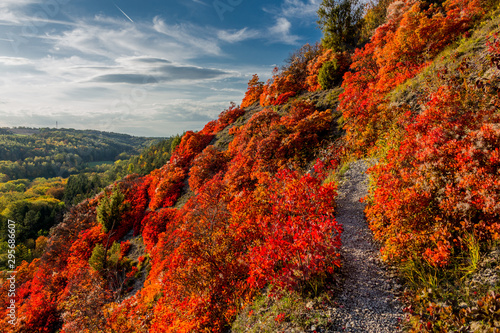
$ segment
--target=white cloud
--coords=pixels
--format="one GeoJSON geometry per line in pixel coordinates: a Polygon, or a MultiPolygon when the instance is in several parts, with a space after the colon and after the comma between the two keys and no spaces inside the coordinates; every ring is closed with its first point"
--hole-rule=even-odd
{"type": "Polygon", "coordinates": [[[5,8],[0,7],[0,25],[5,25],[18,24],[21,22],[19,16],[20,15],[18,15],[12,11],[5,8]]]}
{"type": "Polygon", "coordinates": [[[277,19],[276,24],[269,29],[270,35],[274,38],[274,42],[280,42],[293,45],[297,44],[298,40],[299,40],[299,36],[291,34],[292,25],[285,17],[281,17],[277,19]]]}
{"type": "Polygon", "coordinates": [[[189,23],[185,24],[180,24],[170,25],[166,24],[164,20],[157,16],[153,21],[154,25],[153,26],[156,31],[175,40],[178,44],[186,46],[202,52],[209,55],[221,55],[222,51],[216,41],[209,33],[207,35],[207,29],[189,23]]]}
{"type": "Polygon", "coordinates": [[[209,5],[205,2],[201,0],[193,0],[193,2],[209,7],[211,6],[209,5]]]}
{"type": "MultiPolygon", "coordinates": [[[[28,21],[38,27],[44,23],[61,23],[60,21],[50,20],[59,13],[61,7],[59,3],[55,2],[54,3],[41,0],[1,0],[0,5],[0,25],[13,25],[26,24],[28,21]],[[39,4],[38,8],[29,15],[26,6],[34,4],[39,4]]],[[[64,22],[63,24],[68,24],[68,22],[64,22]]]]}
{"type": "Polygon", "coordinates": [[[22,7],[31,4],[39,3],[42,1],[40,0],[2,0],[0,3],[0,9],[9,8],[22,7]]]}
{"type": "Polygon", "coordinates": [[[234,43],[243,41],[248,39],[252,39],[257,37],[260,36],[259,32],[255,30],[249,30],[246,26],[245,28],[238,30],[230,30],[232,31],[224,30],[220,30],[217,35],[218,35],[218,38],[229,43],[234,43]]]}
{"type": "MultiPolygon", "coordinates": [[[[115,19],[101,14],[94,17],[81,17],[73,22],[55,21],[68,18],[61,14],[47,19],[39,18],[40,25],[38,31],[29,36],[18,34],[27,41],[19,47],[18,53],[6,49],[0,55],[0,66],[4,75],[0,78],[2,90],[0,114],[5,114],[6,125],[53,126],[57,119],[62,127],[94,128],[139,134],[170,135],[189,129],[200,129],[208,120],[216,117],[232,100],[238,103],[242,98],[251,74],[258,73],[263,81],[272,69],[263,66],[239,65],[236,71],[223,61],[229,56],[224,52],[224,47],[235,47],[228,45],[253,39],[268,40],[274,43],[296,44],[298,37],[292,34],[292,23],[284,16],[280,16],[272,27],[263,27],[259,30],[247,28],[221,30],[217,28],[190,23],[170,24],[159,16],[149,21],[135,20],[135,24],[117,15],[115,19]],[[213,63],[208,65],[198,60],[208,56],[213,63]]],[[[21,31],[26,22],[34,22],[28,11],[37,8],[27,8],[23,10],[22,6],[39,2],[35,0],[0,0],[0,38],[7,46],[10,38],[6,33],[21,31]],[[13,29],[2,22],[9,22],[13,29]]]]}
{"type": "Polygon", "coordinates": [[[12,66],[28,65],[33,63],[30,59],[18,57],[10,57],[0,56],[0,64],[2,64],[12,66]]]}
{"type": "Polygon", "coordinates": [[[147,36],[137,29],[136,26],[125,22],[122,26],[112,27],[107,27],[85,23],[80,23],[79,26],[71,30],[67,30],[58,35],[52,35],[54,42],[54,48],[64,50],[68,50],[72,52],[77,51],[83,54],[100,56],[112,59],[121,54],[125,55],[134,54],[135,50],[142,45],[147,36]]]}
{"type": "Polygon", "coordinates": [[[282,14],[286,17],[291,17],[306,18],[315,17],[321,3],[321,0],[310,0],[306,1],[294,0],[285,0],[282,6],[282,14]]]}

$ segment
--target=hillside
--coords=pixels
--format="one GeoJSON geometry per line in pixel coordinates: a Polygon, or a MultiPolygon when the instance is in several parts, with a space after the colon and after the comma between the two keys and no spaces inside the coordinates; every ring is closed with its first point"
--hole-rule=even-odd
{"type": "Polygon", "coordinates": [[[139,154],[141,150],[159,139],[135,137],[129,135],[89,130],[55,129],[3,128],[0,137],[0,175],[4,181],[26,178],[33,179],[39,177],[67,177],[71,174],[80,172],[92,162],[100,162],[109,161],[113,162],[121,157],[120,153],[126,156],[139,154]]]}
{"type": "Polygon", "coordinates": [[[129,170],[143,174],[164,164],[170,157],[172,139],[164,140],[145,138],[138,138],[126,135],[93,131],[78,131],[70,129],[53,130],[49,129],[19,128],[10,129],[4,128],[0,140],[3,144],[1,150],[2,158],[10,158],[14,160],[0,160],[0,167],[4,173],[0,175],[0,269],[6,269],[8,264],[8,220],[16,221],[16,258],[19,262],[32,260],[41,256],[43,246],[46,242],[50,228],[62,221],[63,213],[70,207],[86,198],[95,196],[105,187],[126,175],[129,170]],[[141,155],[131,155],[142,150],[141,155]],[[141,148],[155,142],[146,149],[141,148]],[[29,176],[36,177],[29,180],[29,176]]]}
{"type": "MultiPolygon", "coordinates": [[[[353,10],[356,19],[342,40],[340,33],[332,34],[331,20],[323,21],[325,36],[321,44],[302,46],[266,84],[255,75],[240,106],[232,104],[199,132],[188,131],[174,145],[169,162],[152,172],[145,167],[107,187],[104,191],[72,208],[37,249],[43,255],[29,263],[17,263],[15,296],[9,296],[10,282],[4,276],[0,300],[5,308],[15,300],[16,324],[9,324],[9,317],[0,318],[2,331],[17,332],[289,332],[380,331],[369,322],[384,322],[383,331],[444,332],[493,332],[500,328],[500,292],[498,244],[500,232],[500,95],[498,87],[500,72],[500,10],[496,1],[465,0],[431,1],[378,1],[361,14],[353,10]],[[363,200],[363,162],[356,159],[370,159],[369,190],[363,200]],[[401,323],[403,307],[406,320],[401,323]]],[[[331,18],[338,8],[324,1],[318,15],[331,18]]]]}

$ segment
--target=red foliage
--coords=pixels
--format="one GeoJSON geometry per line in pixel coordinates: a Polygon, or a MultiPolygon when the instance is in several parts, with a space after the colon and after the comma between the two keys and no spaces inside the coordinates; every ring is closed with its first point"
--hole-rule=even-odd
{"type": "Polygon", "coordinates": [[[305,283],[333,272],[335,266],[340,266],[339,252],[341,227],[335,222],[334,213],[335,204],[333,199],[336,194],[334,185],[321,186],[322,180],[322,172],[318,172],[316,178],[309,175],[301,176],[296,172],[284,170],[277,174],[275,179],[262,188],[266,209],[260,209],[264,212],[257,216],[257,221],[262,239],[259,244],[251,249],[248,256],[248,260],[250,264],[249,284],[256,287],[261,288],[268,283],[286,288],[304,287],[305,283]]]}
{"type": "Polygon", "coordinates": [[[176,218],[177,210],[170,208],[163,208],[159,210],[154,212],[149,212],[144,219],[143,224],[143,229],[142,234],[145,246],[150,254],[154,247],[157,243],[160,234],[165,232],[171,227],[174,222],[176,218]]]}
{"type": "Polygon", "coordinates": [[[432,95],[425,111],[416,117],[415,123],[408,126],[400,147],[390,151],[386,162],[371,169],[377,182],[373,203],[366,211],[376,238],[384,242],[383,252],[387,258],[405,260],[415,253],[421,255],[434,265],[447,265],[452,248],[460,250],[464,238],[469,232],[479,238],[491,239],[500,237],[500,210],[497,204],[500,200],[500,182],[497,177],[500,167],[499,151],[500,143],[500,128],[496,125],[500,120],[495,111],[499,104],[498,100],[492,104],[492,99],[480,91],[444,86],[432,95]],[[467,105],[476,105],[472,111],[467,105]]]}
{"type": "Polygon", "coordinates": [[[82,231],[78,238],[74,242],[69,250],[68,257],[68,261],[70,265],[74,264],[80,261],[88,261],[92,253],[94,246],[98,243],[103,243],[107,235],[102,231],[102,225],[97,223],[97,224],[90,228],[84,231],[82,231]]]}
{"type": "Polygon", "coordinates": [[[117,240],[125,236],[133,227],[137,235],[140,229],[140,224],[143,218],[145,210],[148,204],[148,191],[149,183],[143,178],[139,177],[136,175],[130,175],[126,177],[119,183],[120,187],[125,196],[124,204],[128,207],[118,227],[113,236],[113,240],[117,240]]]}
{"type": "Polygon", "coordinates": [[[206,148],[195,159],[189,173],[189,186],[192,191],[197,192],[199,188],[214,176],[218,173],[225,171],[228,160],[227,155],[223,152],[211,145],[206,148]]]}
{"type": "Polygon", "coordinates": [[[155,316],[151,332],[183,332],[208,330],[215,331],[221,331],[240,308],[242,299],[247,291],[245,287],[246,271],[246,263],[240,259],[246,248],[244,242],[252,241],[242,239],[236,240],[234,232],[231,227],[231,215],[227,207],[230,198],[221,182],[221,177],[216,177],[199,190],[197,196],[188,202],[184,209],[183,221],[178,230],[179,246],[162,263],[169,266],[165,271],[164,277],[168,286],[165,290],[165,297],[156,305],[155,316]]]}
{"type": "Polygon", "coordinates": [[[121,243],[120,244],[120,257],[122,260],[124,256],[125,257],[129,251],[131,247],[131,244],[129,240],[126,241],[121,243]]]}
{"type": "Polygon", "coordinates": [[[298,93],[294,91],[290,91],[290,92],[283,93],[279,95],[277,99],[273,102],[272,101],[272,105],[279,105],[286,104],[290,98],[295,96],[298,93]]]}
{"type": "Polygon", "coordinates": [[[295,94],[299,91],[303,89],[303,83],[297,81],[297,78],[293,75],[286,72],[278,73],[278,69],[275,67],[275,73],[272,79],[268,81],[264,87],[263,92],[260,97],[260,104],[263,106],[278,105],[278,100],[279,96],[286,93],[289,97],[295,94]]]}
{"type": "Polygon", "coordinates": [[[220,114],[217,121],[217,124],[214,130],[213,134],[215,134],[227,127],[229,125],[233,123],[241,116],[245,113],[244,109],[238,107],[233,103],[231,103],[230,107],[222,112],[220,114]]]}
{"type": "Polygon", "coordinates": [[[387,108],[386,99],[387,94],[398,85],[413,77],[429,64],[429,63],[444,47],[471,27],[483,11],[479,0],[471,0],[461,1],[456,0],[443,2],[442,7],[432,4],[428,9],[420,2],[407,1],[402,7],[398,9],[398,14],[389,15],[388,22],[377,29],[370,42],[362,50],[356,50],[351,67],[351,72],[344,76],[344,92],[340,97],[340,103],[339,108],[343,113],[346,122],[347,142],[354,151],[365,152],[378,140],[381,131],[389,127],[398,115],[393,113],[394,110],[387,108]]]}
{"type": "Polygon", "coordinates": [[[260,104],[263,106],[282,104],[277,101],[280,95],[287,93],[296,93],[300,91],[309,89],[308,88],[309,65],[323,52],[323,50],[318,42],[314,45],[305,44],[302,48],[291,54],[287,61],[287,65],[282,68],[281,71],[276,67],[273,72],[273,77],[264,85],[262,93],[260,97],[260,104]]]}
{"type": "Polygon", "coordinates": [[[491,63],[498,69],[500,69],[500,38],[498,35],[498,33],[494,33],[487,41],[488,51],[491,63]]]}
{"type": "Polygon", "coordinates": [[[259,81],[259,78],[257,74],[254,74],[252,78],[248,83],[248,88],[241,105],[242,108],[248,107],[258,101],[263,91],[264,83],[259,81]]]}

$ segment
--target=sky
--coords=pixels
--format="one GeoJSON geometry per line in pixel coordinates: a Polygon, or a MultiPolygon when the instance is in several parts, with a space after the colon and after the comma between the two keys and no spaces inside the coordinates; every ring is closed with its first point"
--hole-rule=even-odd
{"type": "Polygon", "coordinates": [[[0,127],[24,126],[29,127],[55,127],[57,121],[59,128],[92,129],[136,135],[165,137],[189,130],[198,130],[229,106],[230,101],[240,104],[252,74],[258,74],[263,82],[269,78],[274,67],[282,65],[289,54],[305,44],[320,41],[321,33],[316,24],[316,12],[322,0],[281,0],[275,1],[241,0],[0,0],[0,127]]]}

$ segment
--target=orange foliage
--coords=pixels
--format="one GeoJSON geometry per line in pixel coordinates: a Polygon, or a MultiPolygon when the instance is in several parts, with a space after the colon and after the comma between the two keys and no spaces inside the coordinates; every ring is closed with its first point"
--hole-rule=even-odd
{"type": "Polygon", "coordinates": [[[287,62],[287,66],[284,66],[281,71],[276,67],[273,72],[273,77],[264,85],[262,93],[260,96],[260,104],[263,106],[276,105],[280,105],[287,102],[288,98],[303,90],[308,90],[307,76],[311,74],[308,73],[308,68],[311,62],[319,56],[323,51],[320,44],[311,45],[307,44],[290,56],[287,62]],[[284,97],[279,99],[280,95],[284,97]]]}
{"type": "Polygon", "coordinates": [[[343,86],[345,90],[341,95],[339,108],[343,113],[346,122],[347,142],[353,150],[363,153],[373,146],[380,134],[398,116],[387,110],[386,95],[398,85],[413,77],[429,64],[432,59],[448,44],[470,28],[483,12],[479,0],[472,0],[460,1],[456,0],[443,2],[442,8],[435,4],[425,7],[423,3],[407,0],[402,7],[396,10],[391,8],[398,13],[389,15],[388,22],[377,29],[370,41],[363,49],[355,51],[351,72],[345,73],[343,86]]]}
{"type": "Polygon", "coordinates": [[[308,76],[306,80],[307,87],[308,91],[313,92],[321,89],[321,86],[318,81],[318,75],[321,68],[323,64],[334,59],[335,53],[330,49],[324,49],[322,53],[312,61],[308,64],[307,68],[308,76]]]}
{"type": "Polygon", "coordinates": [[[248,87],[247,92],[246,92],[240,107],[244,108],[249,106],[258,101],[259,101],[260,95],[262,94],[263,90],[264,83],[259,81],[259,78],[257,74],[254,74],[252,78],[248,83],[248,87]]]}
{"type": "Polygon", "coordinates": [[[307,69],[308,75],[306,79],[306,85],[308,91],[313,92],[321,89],[322,88],[318,80],[318,75],[320,70],[325,63],[331,61],[336,61],[339,65],[339,72],[344,73],[348,70],[351,63],[351,56],[348,52],[338,53],[333,52],[333,50],[329,49],[325,49],[312,61],[308,63],[307,69]]]}
{"type": "Polygon", "coordinates": [[[228,160],[226,154],[218,149],[211,145],[206,148],[196,157],[190,170],[189,177],[189,186],[192,191],[197,192],[200,187],[218,173],[225,171],[228,160]]]}
{"type": "Polygon", "coordinates": [[[457,251],[466,248],[464,241],[467,234],[474,234],[477,239],[494,239],[500,237],[500,210],[497,204],[500,200],[500,182],[497,175],[500,170],[500,128],[496,125],[500,120],[495,110],[500,106],[500,102],[478,89],[456,84],[452,86],[443,86],[433,94],[424,112],[416,117],[415,122],[408,125],[400,146],[389,151],[386,162],[371,169],[376,181],[373,202],[367,210],[367,216],[376,237],[384,243],[383,252],[388,259],[405,260],[416,254],[422,256],[433,265],[439,266],[448,264],[453,248],[457,251]],[[467,105],[476,105],[473,110],[467,105]]]}
{"type": "Polygon", "coordinates": [[[264,209],[259,209],[260,214],[254,214],[260,233],[261,241],[250,250],[248,257],[250,268],[248,283],[260,289],[268,283],[288,289],[299,287],[304,288],[306,283],[318,278],[322,278],[333,272],[335,266],[340,267],[339,249],[341,228],[334,219],[334,198],[336,194],[334,185],[321,186],[324,175],[319,164],[315,167],[317,178],[307,175],[301,177],[298,173],[285,170],[280,171],[272,181],[259,189],[259,194],[265,201],[262,205],[264,209]]]}

